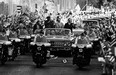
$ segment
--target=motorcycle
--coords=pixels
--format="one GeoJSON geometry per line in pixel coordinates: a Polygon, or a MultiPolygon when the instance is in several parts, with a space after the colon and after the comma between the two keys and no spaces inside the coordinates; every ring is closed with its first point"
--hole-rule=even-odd
{"type": "MultiPolygon", "coordinates": [[[[79,68],[80,69],[86,66],[90,65],[91,56],[92,44],[88,43],[85,43],[85,44],[81,42],[81,43],[76,42],[80,39],[77,39],[73,45],[72,43],[73,55],[73,65],[76,64],[79,68]]],[[[86,40],[85,39],[85,41],[86,41],[86,40]]]]}
{"type": "Polygon", "coordinates": [[[16,33],[14,32],[10,32],[9,36],[8,37],[10,42],[11,40],[13,48],[14,49],[13,52],[12,60],[14,61],[14,60],[18,55],[19,53],[20,55],[20,46],[21,40],[18,38],[16,33]]]}
{"type": "Polygon", "coordinates": [[[4,65],[6,61],[7,61],[9,57],[11,57],[13,52],[12,43],[9,41],[8,40],[7,36],[5,34],[1,33],[0,36],[0,60],[2,65],[4,65]]]}
{"type": "Polygon", "coordinates": [[[32,48],[32,54],[33,62],[37,65],[35,66],[40,67],[47,62],[46,56],[47,54],[47,49],[49,48],[50,44],[48,43],[34,42],[29,43],[31,44],[32,48]]]}
{"type": "Polygon", "coordinates": [[[21,40],[21,45],[20,43],[21,49],[20,48],[21,55],[25,55],[23,54],[30,52],[29,49],[30,51],[30,45],[31,39],[30,35],[25,28],[24,30],[20,30],[19,33],[19,37],[21,40]]]}
{"type": "Polygon", "coordinates": [[[93,44],[92,56],[93,55],[99,55],[99,52],[101,48],[100,41],[101,41],[101,37],[95,36],[96,35],[92,36],[92,35],[88,37],[89,39],[93,44]]]}

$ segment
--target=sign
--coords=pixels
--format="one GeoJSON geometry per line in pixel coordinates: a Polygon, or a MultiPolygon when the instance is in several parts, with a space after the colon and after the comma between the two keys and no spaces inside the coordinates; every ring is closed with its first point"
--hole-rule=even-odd
{"type": "Polygon", "coordinates": [[[22,6],[17,6],[17,12],[20,13],[21,13],[22,9],[22,6]]]}

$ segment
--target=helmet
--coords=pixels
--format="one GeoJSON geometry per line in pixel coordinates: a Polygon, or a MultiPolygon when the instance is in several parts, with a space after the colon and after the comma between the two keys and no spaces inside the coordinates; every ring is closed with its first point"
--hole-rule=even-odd
{"type": "Polygon", "coordinates": [[[44,34],[44,31],[42,30],[41,29],[39,33],[41,34],[44,34]]]}

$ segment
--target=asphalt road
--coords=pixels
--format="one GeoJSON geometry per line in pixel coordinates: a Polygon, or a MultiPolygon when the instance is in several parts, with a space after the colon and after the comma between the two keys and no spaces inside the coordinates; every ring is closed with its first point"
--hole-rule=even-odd
{"type": "Polygon", "coordinates": [[[90,66],[83,68],[85,69],[79,70],[78,67],[76,65],[72,65],[72,58],[68,58],[67,57],[68,61],[66,64],[62,63],[62,61],[64,58],[53,59],[49,60],[45,65],[44,64],[42,68],[36,68],[35,64],[32,61],[31,55],[26,55],[24,56],[18,56],[15,61],[9,61],[5,64],[7,65],[1,66],[0,64],[0,75],[101,75],[102,71],[102,68],[100,63],[98,63],[97,59],[92,59],[91,64],[90,66]]]}

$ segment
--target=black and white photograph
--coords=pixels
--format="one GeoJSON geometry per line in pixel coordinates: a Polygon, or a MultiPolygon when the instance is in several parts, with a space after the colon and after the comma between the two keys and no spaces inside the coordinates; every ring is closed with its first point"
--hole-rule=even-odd
{"type": "Polygon", "coordinates": [[[116,75],[116,0],[0,0],[0,75],[116,75]]]}

